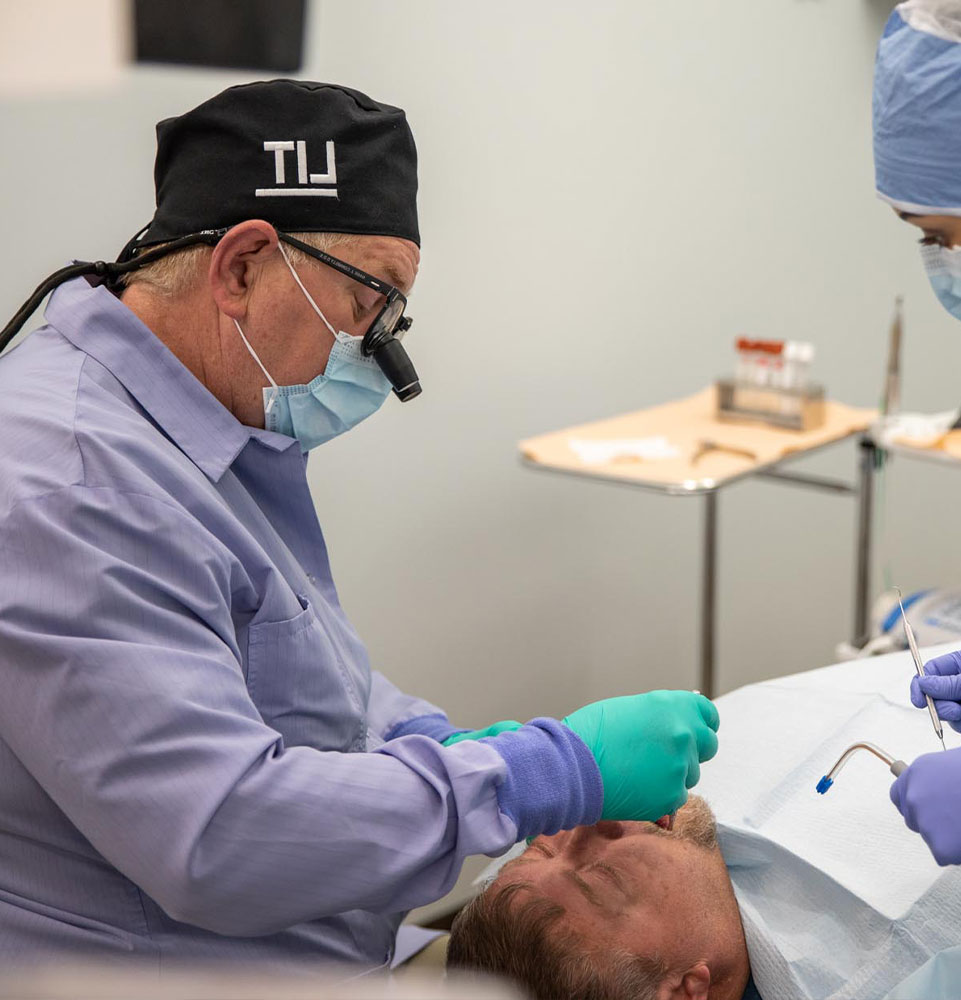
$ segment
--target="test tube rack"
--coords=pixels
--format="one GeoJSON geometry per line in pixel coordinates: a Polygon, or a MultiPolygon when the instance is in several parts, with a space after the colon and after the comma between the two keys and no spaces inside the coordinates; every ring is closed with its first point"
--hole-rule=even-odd
{"type": "Polygon", "coordinates": [[[717,402],[716,414],[718,419],[726,421],[759,421],[782,428],[797,430],[811,430],[822,425],[825,418],[825,394],[823,385],[811,384],[797,388],[762,386],[733,379],[720,379],[716,382],[717,402]]]}

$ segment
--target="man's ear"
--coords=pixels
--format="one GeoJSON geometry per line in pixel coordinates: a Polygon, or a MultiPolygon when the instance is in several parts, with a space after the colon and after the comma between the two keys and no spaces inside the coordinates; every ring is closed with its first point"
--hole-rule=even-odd
{"type": "Polygon", "coordinates": [[[711,974],[710,969],[706,962],[698,962],[679,977],[675,974],[671,975],[662,983],[657,995],[658,1000],[708,1000],[711,981],[711,974]]]}
{"type": "Polygon", "coordinates": [[[699,962],[685,973],[682,980],[680,997],[684,1000],[707,1000],[711,983],[711,974],[710,969],[706,962],[699,962]]]}
{"type": "Polygon", "coordinates": [[[231,228],[218,242],[214,248],[208,272],[208,279],[212,296],[221,312],[234,319],[241,319],[247,311],[247,301],[255,273],[273,254],[278,244],[277,232],[272,225],[262,220],[248,220],[231,228]]]}

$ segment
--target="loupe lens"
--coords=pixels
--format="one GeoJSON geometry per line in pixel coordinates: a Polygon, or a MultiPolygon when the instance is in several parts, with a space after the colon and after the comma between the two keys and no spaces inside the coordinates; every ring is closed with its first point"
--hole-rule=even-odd
{"type": "Polygon", "coordinates": [[[393,333],[396,339],[402,339],[402,332],[400,337],[395,328],[403,315],[405,304],[404,300],[399,297],[387,304],[380,318],[380,322],[378,326],[383,328],[387,333],[393,333]]]}
{"type": "Polygon", "coordinates": [[[364,353],[368,354],[375,350],[378,343],[387,337],[392,336],[398,341],[402,340],[409,324],[402,323],[403,316],[406,303],[404,297],[399,294],[387,301],[382,311],[376,318],[364,337],[364,353]]]}

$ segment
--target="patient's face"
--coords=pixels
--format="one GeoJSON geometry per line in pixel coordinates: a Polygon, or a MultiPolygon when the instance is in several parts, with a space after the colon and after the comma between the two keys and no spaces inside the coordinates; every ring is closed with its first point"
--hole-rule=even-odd
{"type": "Polygon", "coordinates": [[[747,960],[739,913],[724,861],[717,846],[714,817],[704,800],[695,796],[678,812],[672,831],[648,822],[606,822],[537,838],[520,858],[503,866],[496,883],[531,883],[530,892],[562,904],[567,911],[568,926],[589,949],[601,952],[618,946],[635,954],[660,955],[671,968],[683,968],[686,964],[740,956],[747,960]]]}

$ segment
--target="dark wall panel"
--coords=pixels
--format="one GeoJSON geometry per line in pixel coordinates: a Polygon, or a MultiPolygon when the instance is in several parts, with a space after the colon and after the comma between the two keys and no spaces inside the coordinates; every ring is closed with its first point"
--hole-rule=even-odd
{"type": "Polygon", "coordinates": [[[225,68],[254,69],[288,72],[299,71],[303,61],[303,43],[306,0],[134,0],[136,53],[137,61],[225,68]]]}

